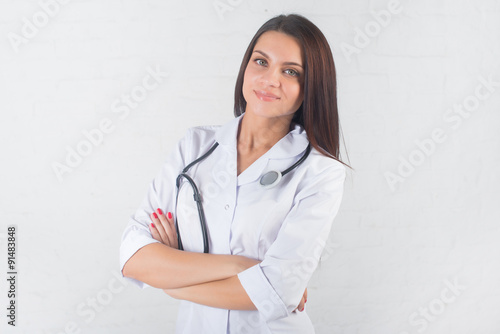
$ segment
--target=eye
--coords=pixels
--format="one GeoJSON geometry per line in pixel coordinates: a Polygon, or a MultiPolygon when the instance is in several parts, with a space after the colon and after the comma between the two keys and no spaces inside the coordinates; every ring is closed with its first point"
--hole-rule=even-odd
{"type": "Polygon", "coordinates": [[[294,76],[294,77],[299,76],[299,72],[293,69],[288,69],[284,71],[286,72],[285,73],[289,75],[294,76]]]}
{"type": "Polygon", "coordinates": [[[265,60],[261,59],[255,59],[254,61],[259,65],[261,66],[265,66],[267,63],[265,60]]]}

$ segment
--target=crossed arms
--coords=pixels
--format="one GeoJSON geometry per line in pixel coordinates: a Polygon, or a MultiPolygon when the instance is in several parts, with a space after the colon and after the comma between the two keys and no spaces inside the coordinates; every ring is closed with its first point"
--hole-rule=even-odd
{"type": "MultiPolygon", "coordinates": [[[[177,249],[177,237],[174,224],[174,219],[170,213],[166,215],[159,209],[150,216],[153,223],[149,225],[153,238],[159,242],[146,245],[138,250],[125,264],[122,271],[124,276],[136,279],[154,287],[162,289],[173,298],[186,300],[212,307],[235,310],[257,310],[238,279],[237,274],[261,262],[260,261],[237,255],[210,254],[182,251],[177,249]]],[[[302,311],[307,297],[307,288],[297,309],[302,311]]]]}

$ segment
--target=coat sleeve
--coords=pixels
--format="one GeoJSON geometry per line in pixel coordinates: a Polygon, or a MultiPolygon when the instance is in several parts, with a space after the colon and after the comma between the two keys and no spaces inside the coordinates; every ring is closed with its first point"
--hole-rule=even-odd
{"type": "Polygon", "coordinates": [[[339,209],[343,194],[344,181],[346,173],[345,167],[337,162],[320,171],[311,171],[312,176],[306,177],[300,182],[304,185],[298,191],[294,199],[294,204],[284,220],[276,238],[267,251],[262,262],[238,274],[240,282],[262,317],[267,322],[279,319],[290,315],[293,310],[298,306],[307,284],[316,268],[330,232],[333,221],[339,209]]]}
{"type": "Polygon", "coordinates": [[[138,286],[142,288],[148,287],[149,285],[135,279],[123,276],[123,268],[126,262],[141,248],[149,244],[157,242],[152,236],[148,226],[151,222],[150,214],[160,208],[163,212],[174,211],[176,187],[175,183],[178,175],[185,165],[187,148],[191,146],[191,141],[193,128],[189,128],[182,139],[177,143],[172,152],[170,152],[160,171],[150,184],[146,195],[139,207],[134,214],[130,216],[128,223],[122,235],[120,249],[120,272],[123,277],[138,286]]]}

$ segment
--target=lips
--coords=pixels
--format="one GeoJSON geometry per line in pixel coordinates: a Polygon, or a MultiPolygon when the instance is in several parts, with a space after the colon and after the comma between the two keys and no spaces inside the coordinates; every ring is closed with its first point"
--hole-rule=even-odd
{"type": "Polygon", "coordinates": [[[260,100],[270,102],[275,101],[280,99],[280,97],[268,92],[260,90],[254,90],[254,91],[256,95],[260,100]]]}

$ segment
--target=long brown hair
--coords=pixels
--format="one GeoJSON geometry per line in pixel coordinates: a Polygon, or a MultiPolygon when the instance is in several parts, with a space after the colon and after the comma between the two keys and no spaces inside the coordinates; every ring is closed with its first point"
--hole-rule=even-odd
{"type": "Polygon", "coordinates": [[[246,104],[242,90],[245,71],[257,41],[262,34],[268,31],[277,31],[296,38],[301,46],[305,58],[304,75],[304,98],[303,102],[294,115],[292,121],[303,126],[306,132],[311,145],[322,154],[338,161],[352,169],[350,166],[340,161],[339,136],[341,131],[338,114],[336,84],[336,74],[334,62],[330,47],[325,37],[318,27],[300,14],[278,15],[264,23],[250,42],[242,61],[235,88],[235,96],[234,113],[236,118],[245,112],[246,104]]]}

